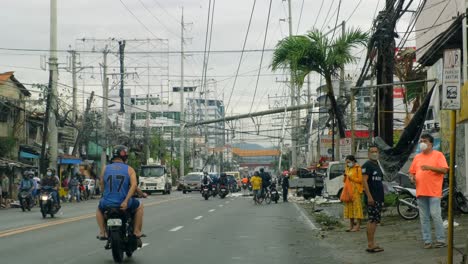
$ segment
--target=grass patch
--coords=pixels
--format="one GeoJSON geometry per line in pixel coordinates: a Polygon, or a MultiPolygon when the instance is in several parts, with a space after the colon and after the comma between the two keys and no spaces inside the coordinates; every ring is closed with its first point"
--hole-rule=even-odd
{"type": "Polygon", "coordinates": [[[398,196],[396,193],[389,193],[384,196],[384,206],[387,207],[395,207],[396,205],[397,200],[398,196]]]}
{"type": "Polygon", "coordinates": [[[337,219],[324,213],[315,213],[314,216],[316,222],[321,225],[323,229],[328,230],[332,230],[336,228],[340,228],[343,227],[342,222],[337,219]]]}

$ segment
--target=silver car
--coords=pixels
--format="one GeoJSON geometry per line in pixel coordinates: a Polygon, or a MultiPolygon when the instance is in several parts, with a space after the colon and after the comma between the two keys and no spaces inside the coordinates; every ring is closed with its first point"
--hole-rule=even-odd
{"type": "Polygon", "coordinates": [[[201,180],[203,176],[203,173],[190,173],[186,175],[183,180],[183,192],[184,194],[188,192],[196,191],[200,191],[201,187],[201,180]]]}

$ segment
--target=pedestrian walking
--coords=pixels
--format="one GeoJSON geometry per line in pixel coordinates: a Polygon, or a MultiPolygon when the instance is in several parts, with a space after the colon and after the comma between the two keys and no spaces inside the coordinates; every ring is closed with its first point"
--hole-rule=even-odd
{"type": "Polygon", "coordinates": [[[289,181],[289,174],[285,174],[283,177],[282,182],[282,190],[283,198],[283,202],[288,202],[288,197],[289,181]]]}
{"type": "Polygon", "coordinates": [[[357,163],[356,158],[352,155],[348,155],[346,158],[346,165],[344,177],[344,182],[348,181],[352,191],[352,200],[344,202],[344,217],[350,220],[350,227],[346,232],[356,232],[360,230],[360,223],[363,218],[362,199],[363,187],[362,180],[363,182],[361,166],[357,163]]]}
{"type": "Polygon", "coordinates": [[[440,248],[446,246],[445,237],[445,232],[442,219],[440,201],[441,203],[443,180],[444,176],[448,171],[448,165],[443,153],[433,149],[434,138],[429,134],[422,134],[419,145],[421,153],[417,154],[414,159],[409,170],[410,180],[416,184],[416,195],[418,203],[424,248],[428,249],[432,247],[440,248]],[[436,244],[432,245],[431,222],[431,216],[434,223],[436,240],[436,244]]]}
{"type": "Polygon", "coordinates": [[[80,202],[80,194],[79,185],[79,181],[76,175],[74,175],[70,181],[69,180],[68,186],[70,194],[70,198],[69,202],[72,202],[73,198],[76,198],[76,202],[80,202]]]}
{"type": "Polygon", "coordinates": [[[365,195],[365,199],[367,206],[367,213],[368,217],[367,228],[367,236],[368,246],[366,251],[370,253],[375,253],[384,251],[384,249],[376,244],[375,239],[375,234],[377,226],[381,220],[381,212],[384,202],[384,191],[382,182],[383,178],[383,173],[378,163],[379,155],[379,149],[375,146],[370,146],[368,150],[368,156],[369,160],[365,162],[362,167],[363,183],[365,195]]]}
{"type": "Polygon", "coordinates": [[[5,209],[8,205],[7,200],[9,197],[9,188],[10,182],[8,177],[4,174],[3,173],[1,180],[2,178],[1,185],[2,192],[1,195],[2,201],[0,201],[0,205],[3,200],[3,206],[5,209]]]}

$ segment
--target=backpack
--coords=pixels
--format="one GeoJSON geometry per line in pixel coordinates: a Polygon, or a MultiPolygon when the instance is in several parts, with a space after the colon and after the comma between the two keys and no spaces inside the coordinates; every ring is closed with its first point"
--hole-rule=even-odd
{"type": "Polygon", "coordinates": [[[208,184],[208,177],[205,175],[203,179],[203,183],[206,184],[208,184]]]}

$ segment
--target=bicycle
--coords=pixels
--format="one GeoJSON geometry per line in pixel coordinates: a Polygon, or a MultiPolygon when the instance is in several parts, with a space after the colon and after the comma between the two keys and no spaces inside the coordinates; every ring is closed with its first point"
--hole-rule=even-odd
{"type": "Polygon", "coordinates": [[[260,193],[259,195],[260,190],[254,190],[254,195],[253,199],[255,204],[258,205],[262,204],[262,203],[264,199],[264,198],[260,193]]]}

